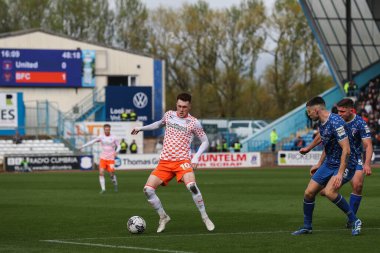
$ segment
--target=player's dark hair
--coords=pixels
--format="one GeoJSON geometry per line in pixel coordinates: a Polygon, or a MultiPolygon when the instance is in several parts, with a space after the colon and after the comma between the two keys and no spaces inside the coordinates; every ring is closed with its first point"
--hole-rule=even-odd
{"type": "Polygon", "coordinates": [[[352,99],[348,98],[343,98],[345,99],[340,100],[337,104],[338,107],[353,108],[354,108],[354,101],[352,99]]]}
{"type": "Polygon", "coordinates": [[[322,105],[324,108],[326,105],[324,99],[322,97],[316,96],[318,97],[315,97],[309,100],[306,104],[307,107],[318,105],[322,105]]]}
{"type": "Polygon", "coordinates": [[[107,127],[111,128],[111,125],[109,124],[105,124],[104,123],[103,128],[107,127]]]}
{"type": "Polygon", "coordinates": [[[177,96],[177,101],[180,100],[191,103],[192,96],[190,94],[186,93],[182,93],[177,96]]]}

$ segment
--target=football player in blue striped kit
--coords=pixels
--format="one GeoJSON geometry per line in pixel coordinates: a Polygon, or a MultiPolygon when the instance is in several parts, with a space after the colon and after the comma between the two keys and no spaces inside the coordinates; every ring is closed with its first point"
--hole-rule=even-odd
{"type": "MultiPolygon", "coordinates": [[[[338,113],[346,123],[347,133],[349,137],[351,155],[354,155],[358,160],[358,166],[356,167],[356,171],[351,181],[352,191],[350,195],[350,207],[356,215],[361,202],[364,179],[364,175],[368,176],[372,174],[371,165],[371,160],[373,152],[373,148],[370,130],[366,122],[358,115],[354,114],[354,101],[349,98],[345,98],[337,103],[337,107],[338,113]],[[364,157],[364,163],[362,160],[362,154],[363,148],[365,152],[364,157]]],[[[321,142],[319,133],[310,145],[300,150],[300,154],[306,154],[321,142]]],[[[351,223],[347,221],[346,227],[348,228],[353,227],[351,223]]],[[[315,171],[315,169],[310,171],[312,175],[315,171]]],[[[323,196],[323,191],[321,193],[323,196]]]]}
{"type": "Polygon", "coordinates": [[[313,121],[319,121],[318,126],[321,139],[324,148],[319,162],[313,167],[317,168],[308,185],[304,193],[304,202],[303,206],[304,216],[304,226],[292,233],[292,235],[312,234],[312,220],[315,203],[315,197],[323,188],[327,198],[346,214],[349,221],[353,224],[352,231],[352,235],[356,235],[360,234],[362,225],[361,220],[357,218],[355,214],[343,196],[339,194],[340,187],[345,183],[351,180],[355,173],[356,167],[358,163],[354,156],[350,156],[350,146],[348,137],[346,133],[344,120],[338,115],[329,112],[326,109],[325,101],[320,97],[315,97],[307,102],[306,109],[309,116],[313,121]]]}

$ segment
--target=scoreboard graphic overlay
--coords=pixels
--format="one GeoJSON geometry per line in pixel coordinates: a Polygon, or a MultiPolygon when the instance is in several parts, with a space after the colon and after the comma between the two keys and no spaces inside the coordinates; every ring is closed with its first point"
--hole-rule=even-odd
{"type": "MultiPolygon", "coordinates": [[[[85,67],[87,76],[89,73],[88,68],[90,64],[88,58],[84,59],[82,50],[53,50],[31,49],[0,49],[0,86],[7,87],[69,87],[73,88],[84,87],[94,87],[95,82],[88,82],[84,83],[82,79],[85,67]]],[[[94,78],[94,70],[95,56],[91,63],[92,73],[90,73],[94,78]]]]}

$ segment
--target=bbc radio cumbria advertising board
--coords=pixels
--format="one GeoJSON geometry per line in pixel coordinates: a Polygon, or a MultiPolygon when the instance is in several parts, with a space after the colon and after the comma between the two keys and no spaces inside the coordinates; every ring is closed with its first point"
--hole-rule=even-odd
{"type": "Polygon", "coordinates": [[[69,87],[73,88],[84,87],[95,87],[95,50],[57,50],[35,49],[8,49],[2,48],[0,51],[0,87],[69,87]]]}

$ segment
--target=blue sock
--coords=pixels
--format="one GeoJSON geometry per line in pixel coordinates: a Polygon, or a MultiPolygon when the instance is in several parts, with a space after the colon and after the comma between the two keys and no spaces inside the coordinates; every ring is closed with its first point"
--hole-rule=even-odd
{"type": "Polygon", "coordinates": [[[352,210],[350,206],[342,195],[338,194],[337,198],[333,201],[332,202],[340,209],[346,214],[350,222],[357,220],[357,218],[352,210]]]}
{"type": "Polygon", "coordinates": [[[304,199],[303,209],[304,213],[304,228],[312,229],[312,217],[315,204],[315,199],[310,200],[304,199]]]}
{"type": "Polygon", "coordinates": [[[356,215],[361,201],[362,197],[361,195],[356,195],[352,193],[351,192],[350,199],[350,206],[355,215],[356,215]]]}

